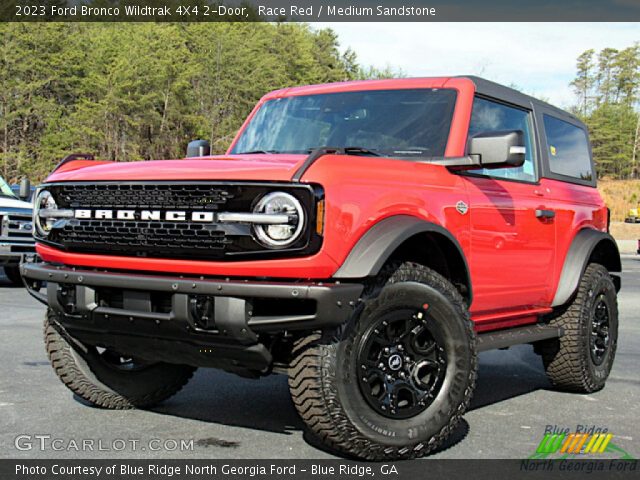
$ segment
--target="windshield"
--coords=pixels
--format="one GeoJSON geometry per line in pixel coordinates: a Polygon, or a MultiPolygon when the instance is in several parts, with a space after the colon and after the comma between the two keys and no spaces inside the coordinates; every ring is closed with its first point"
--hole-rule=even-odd
{"type": "Polygon", "coordinates": [[[388,156],[405,157],[431,157],[444,155],[455,104],[456,92],[450,89],[414,89],[410,90],[385,90],[348,92],[287,97],[267,101],[257,112],[241,135],[231,153],[263,152],[268,153],[307,153],[311,150],[322,146],[339,147],[357,147],[388,156]]]}
{"type": "Polygon", "coordinates": [[[13,198],[17,198],[5,180],[1,177],[0,178],[0,196],[10,197],[13,198]]]}

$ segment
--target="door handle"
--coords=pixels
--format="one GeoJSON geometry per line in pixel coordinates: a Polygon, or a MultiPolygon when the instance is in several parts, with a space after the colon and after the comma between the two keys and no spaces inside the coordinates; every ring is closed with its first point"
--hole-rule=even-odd
{"type": "Polygon", "coordinates": [[[535,212],[536,218],[540,218],[551,219],[555,217],[555,211],[546,209],[537,209],[535,212]]]}

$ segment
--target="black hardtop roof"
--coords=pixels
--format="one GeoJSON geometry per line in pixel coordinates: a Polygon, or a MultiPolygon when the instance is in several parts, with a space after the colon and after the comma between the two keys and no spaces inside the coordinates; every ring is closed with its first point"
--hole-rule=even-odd
{"type": "Polygon", "coordinates": [[[582,124],[582,121],[574,115],[567,111],[514,89],[473,75],[463,75],[459,77],[470,79],[475,84],[477,93],[481,95],[503,100],[509,103],[527,108],[531,108],[534,106],[543,107],[554,112],[558,117],[567,117],[574,121],[582,124]]]}

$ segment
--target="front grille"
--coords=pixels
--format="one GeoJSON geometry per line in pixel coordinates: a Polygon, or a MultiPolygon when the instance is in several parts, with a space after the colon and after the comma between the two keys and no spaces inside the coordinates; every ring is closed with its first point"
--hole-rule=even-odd
{"type": "Polygon", "coordinates": [[[129,251],[134,250],[137,256],[174,256],[197,256],[204,254],[213,257],[219,256],[232,241],[223,230],[218,230],[216,226],[206,226],[201,224],[168,222],[149,222],[97,220],[71,220],[62,228],[61,238],[66,247],[73,250],[93,251],[97,249],[109,252],[129,251]]]}
{"type": "Polygon", "coordinates": [[[32,217],[30,214],[14,213],[4,213],[0,215],[0,238],[6,241],[16,240],[17,241],[28,241],[33,239],[32,217]]]}
{"type": "Polygon", "coordinates": [[[60,190],[61,199],[71,208],[144,208],[208,210],[217,210],[239,195],[242,196],[242,189],[231,186],[223,186],[215,187],[211,185],[195,184],[153,184],[142,183],[138,184],[107,184],[85,185],[65,185],[60,190]]]}
{"type": "MultiPolygon", "coordinates": [[[[239,258],[263,254],[270,255],[281,255],[307,249],[311,244],[318,246],[314,233],[308,232],[289,249],[277,251],[269,251],[256,241],[250,225],[212,222],[168,221],[164,219],[142,220],[141,211],[148,210],[165,212],[174,211],[188,212],[186,218],[190,219],[193,212],[250,212],[259,198],[275,189],[286,191],[296,196],[311,213],[315,205],[314,190],[309,186],[293,186],[289,185],[206,183],[185,182],[172,184],[164,182],[125,182],[121,183],[70,183],[50,185],[44,188],[51,191],[60,209],[87,210],[135,210],[134,219],[121,220],[113,218],[65,219],[57,221],[50,235],[41,241],[70,251],[144,257],[206,259],[239,258]]],[[[315,219],[309,218],[308,225],[315,225],[315,219]]]]}

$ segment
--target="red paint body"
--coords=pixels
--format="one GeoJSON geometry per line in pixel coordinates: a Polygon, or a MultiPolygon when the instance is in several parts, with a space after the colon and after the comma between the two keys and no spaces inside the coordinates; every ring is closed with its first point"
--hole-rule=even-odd
{"type": "MultiPolygon", "coordinates": [[[[359,239],[373,226],[385,218],[394,215],[410,215],[443,226],[459,241],[469,266],[474,296],[470,309],[479,331],[535,322],[539,314],[549,312],[566,254],[575,235],[582,227],[606,231],[606,209],[597,189],[543,178],[536,184],[458,175],[439,165],[360,156],[324,155],[307,170],[301,181],[322,185],[326,197],[324,240],[320,252],[309,257],[273,260],[219,262],[127,257],[68,253],[39,244],[38,251],[45,261],[79,266],[217,276],[327,279],[336,272],[359,239]],[[525,207],[554,209],[557,217],[549,223],[525,213],[525,207]],[[455,208],[459,200],[469,204],[469,212],[462,216],[455,208]]],[[[225,155],[195,159],[124,163],[76,161],[67,164],[50,176],[48,182],[118,180],[169,180],[290,181],[306,155],[225,155]]],[[[270,93],[261,100],[243,126],[264,102],[274,97],[372,89],[429,88],[453,88],[459,92],[445,155],[449,157],[464,156],[475,87],[471,80],[460,78],[431,78],[356,82],[285,89],[270,93]]]]}

